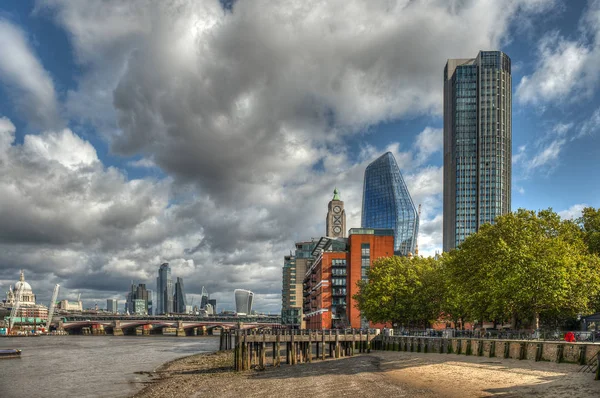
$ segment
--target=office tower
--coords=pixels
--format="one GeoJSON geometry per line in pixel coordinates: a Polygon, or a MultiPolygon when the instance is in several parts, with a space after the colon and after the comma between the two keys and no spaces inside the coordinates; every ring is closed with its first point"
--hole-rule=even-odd
{"type": "Polygon", "coordinates": [[[175,292],[173,300],[174,306],[174,312],[181,314],[188,312],[186,308],[187,304],[186,298],[184,290],[183,280],[181,277],[177,277],[175,285],[175,292]]]}
{"type": "Polygon", "coordinates": [[[290,252],[290,256],[284,256],[284,263],[282,271],[282,324],[294,328],[304,329],[305,325],[303,314],[303,303],[302,299],[303,289],[303,279],[306,272],[314,260],[312,256],[312,252],[317,242],[313,241],[296,242],[294,255],[290,252]]]}
{"type": "Polygon", "coordinates": [[[147,311],[148,315],[154,315],[154,310],[155,310],[154,306],[155,298],[154,291],[150,290],[147,290],[148,295],[147,304],[147,311]]]}
{"type": "Polygon", "coordinates": [[[168,314],[174,312],[173,301],[173,287],[171,277],[171,270],[168,263],[163,263],[159,269],[159,274],[157,278],[157,305],[156,314],[168,314]]]}
{"type": "Polygon", "coordinates": [[[117,313],[118,311],[118,301],[115,299],[107,299],[107,312],[112,313],[117,313]]]}
{"type": "Polygon", "coordinates": [[[475,59],[449,59],[444,70],[444,195],[443,222],[443,247],[445,252],[457,247],[471,234],[476,232],[484,223],[493,223],[497,216],[511,212],[511,171],[512,131],[511,60],[507,55],[499,51],[480,51],[475,59]]]}
{"type": "Polygon", "coordinates": [[[361,228],[385,229],[394,229],[394,250],[396,254],[406,256],[410,253],[414,255],[419,226],[419,217],[395,159],[391,152],[387,152],[367,166],[364,176],[362,211],[361,228]]]}
{"type": "Polygon", "coordinates": [[[201,296],[200,309],[206,309],[206,305],[208,304],[209,300],[209,296],[204,286],[202,286],[201,292],[201,296]]]}
{"type": "Polygon", "coordinates": [[[252,311],[252,305],[254,293],[248,290],[240,289],[234,289],[234,295],[236,307],[236,313],[239,315],[250,315],[252,311]]]}
{"type": "Polygon", "coordinates": [[[340,199],[339,192],[335,187],[333,199],[329,202],[328,206],[328,210],[326,220],[326,236],[333,237],[346,237],[346,216],[344,208],[344,202],[340,199]]]}
{"type": "Polygon", "coordinates": [[[216,314],[217,312],[217,300],[215,299],[209,299],[208,301],[208,305],[209,304],[212,306],[213,314],[216,314]]]}
{"type": "Polygon", "coordinates": [[[284,325],[298,328],[301,322],[302,309],[298,302],[300,299],[302,292],[297,290],[297,278],[301,279],[302,275],[297,275],[296,270],[296,263],[295,258],[290,252],[290,256],[284,256],[284,263],[282,273],[282,324],[284,325]]]}
{"type": "Polygon", "coordinates": [[[131,314],[138,313],[142,313],[149,314],[150,299],[149,292],[146,288],[145,284],[140,284],[136,285],[132,283],[128,294],[126,298],[125,311],[131,314]],[[136,308],[136,300],[142,300],[144,304],[144,308],[142,312],[139,311],[139,302],[136,308]]]}

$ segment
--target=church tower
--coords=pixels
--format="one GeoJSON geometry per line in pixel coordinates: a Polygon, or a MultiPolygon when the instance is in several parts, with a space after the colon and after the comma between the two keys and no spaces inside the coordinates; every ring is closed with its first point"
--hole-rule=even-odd
{"type": "Polygon", "coordinates": [[[346,217],[344,207],[344,202],[340,200],[339,191],[335,187],[333,199],[329,202],[327,215],[326,222],[326,236],[331,237],[346,237],[346,217]]]}

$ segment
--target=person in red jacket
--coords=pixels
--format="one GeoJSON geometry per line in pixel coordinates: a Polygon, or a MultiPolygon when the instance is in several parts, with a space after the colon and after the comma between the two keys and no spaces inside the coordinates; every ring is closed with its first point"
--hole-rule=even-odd
{"type": "Polygon", "coordinates": [[[568,342],[575,342],[575,336],[573,332],[570,331],[565,334],[565,341],[568,342]]]}

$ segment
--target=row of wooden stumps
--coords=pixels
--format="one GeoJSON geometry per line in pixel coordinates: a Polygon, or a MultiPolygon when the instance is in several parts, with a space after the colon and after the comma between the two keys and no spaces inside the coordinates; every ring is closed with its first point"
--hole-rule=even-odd
{"type": "Polygon", "coordinates": [[[258,331],[238,330],[235,334],[234,357],[234,368],[238,371],[248,370],[254,367],[258,369],[265,369],[267,365],[267,351],[271,351],[272,358],[270,362],[272,366],[280,366],[282,362],[282,347],[285,343],[285,363],[292,365],[300,363],[308,363],[319,359],[324,360],[328,357],[336,359],[347,356],[351,356],[357,353],[370,352],[370,341],[374,336],[368,331],[354,331],[350,332],[346,331],[342,333],[338,330],[315,331],[299,330],[290,331],[286,330],[258,331]]]}
{"type": "Polygon", "coordinates": [[[231,350],[232,348],[232,338],[234,334],[231,330],[227,329],[222,329],[220,335],[220,342],[219,349],[220,351],[227,350],[231,350]]]}

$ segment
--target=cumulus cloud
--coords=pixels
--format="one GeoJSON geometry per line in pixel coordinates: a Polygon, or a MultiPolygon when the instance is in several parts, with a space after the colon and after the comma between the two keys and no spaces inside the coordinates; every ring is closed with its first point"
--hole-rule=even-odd
{"type": "Polygon", "coordinates": [[[417,156],[417,162],[421,164],[427,160],[431,155],[442,150],[443,148],[443,129],[435,129],[430,127],[426,127],[416,138],[415,147],[418,151],[417,156]]]}
{"type": "Polygon", "coordinates": [[[583,209],[589,206],[586,204],[576,204],[565,210],[559,211],[558,214],[561,218],[566,219],[575,219],[579,217],[581,217],[583,209]]]}
{"type": "Polygon", "coordinates": [[[567,39],[557,31],[553,31],[541,39],[538,46],[537,64],[533,73],[523,77],[518,86],[516,92],[518,101],[522,103],[540,104],[553,101],[568,101],[581,96],[588,96],[592,94],[597,86],[600,76],[600,72],[596,65],[600,60],[600,1],[591,0],[580,22],[580,36],[574,39],[567,39]]]}
{"type": "Polygon", "coordinates": [[[5,85],[5,92],[13,101],[18,109],[28,121],[39,127],[50,128],[60,125],[59,108],[52,78],[40,63],[31,47],[25,34],[22,30],[7,20],[0,17],[0,48],[2,48],[2,56],[0,56],[0,79],[5,85]]]}

